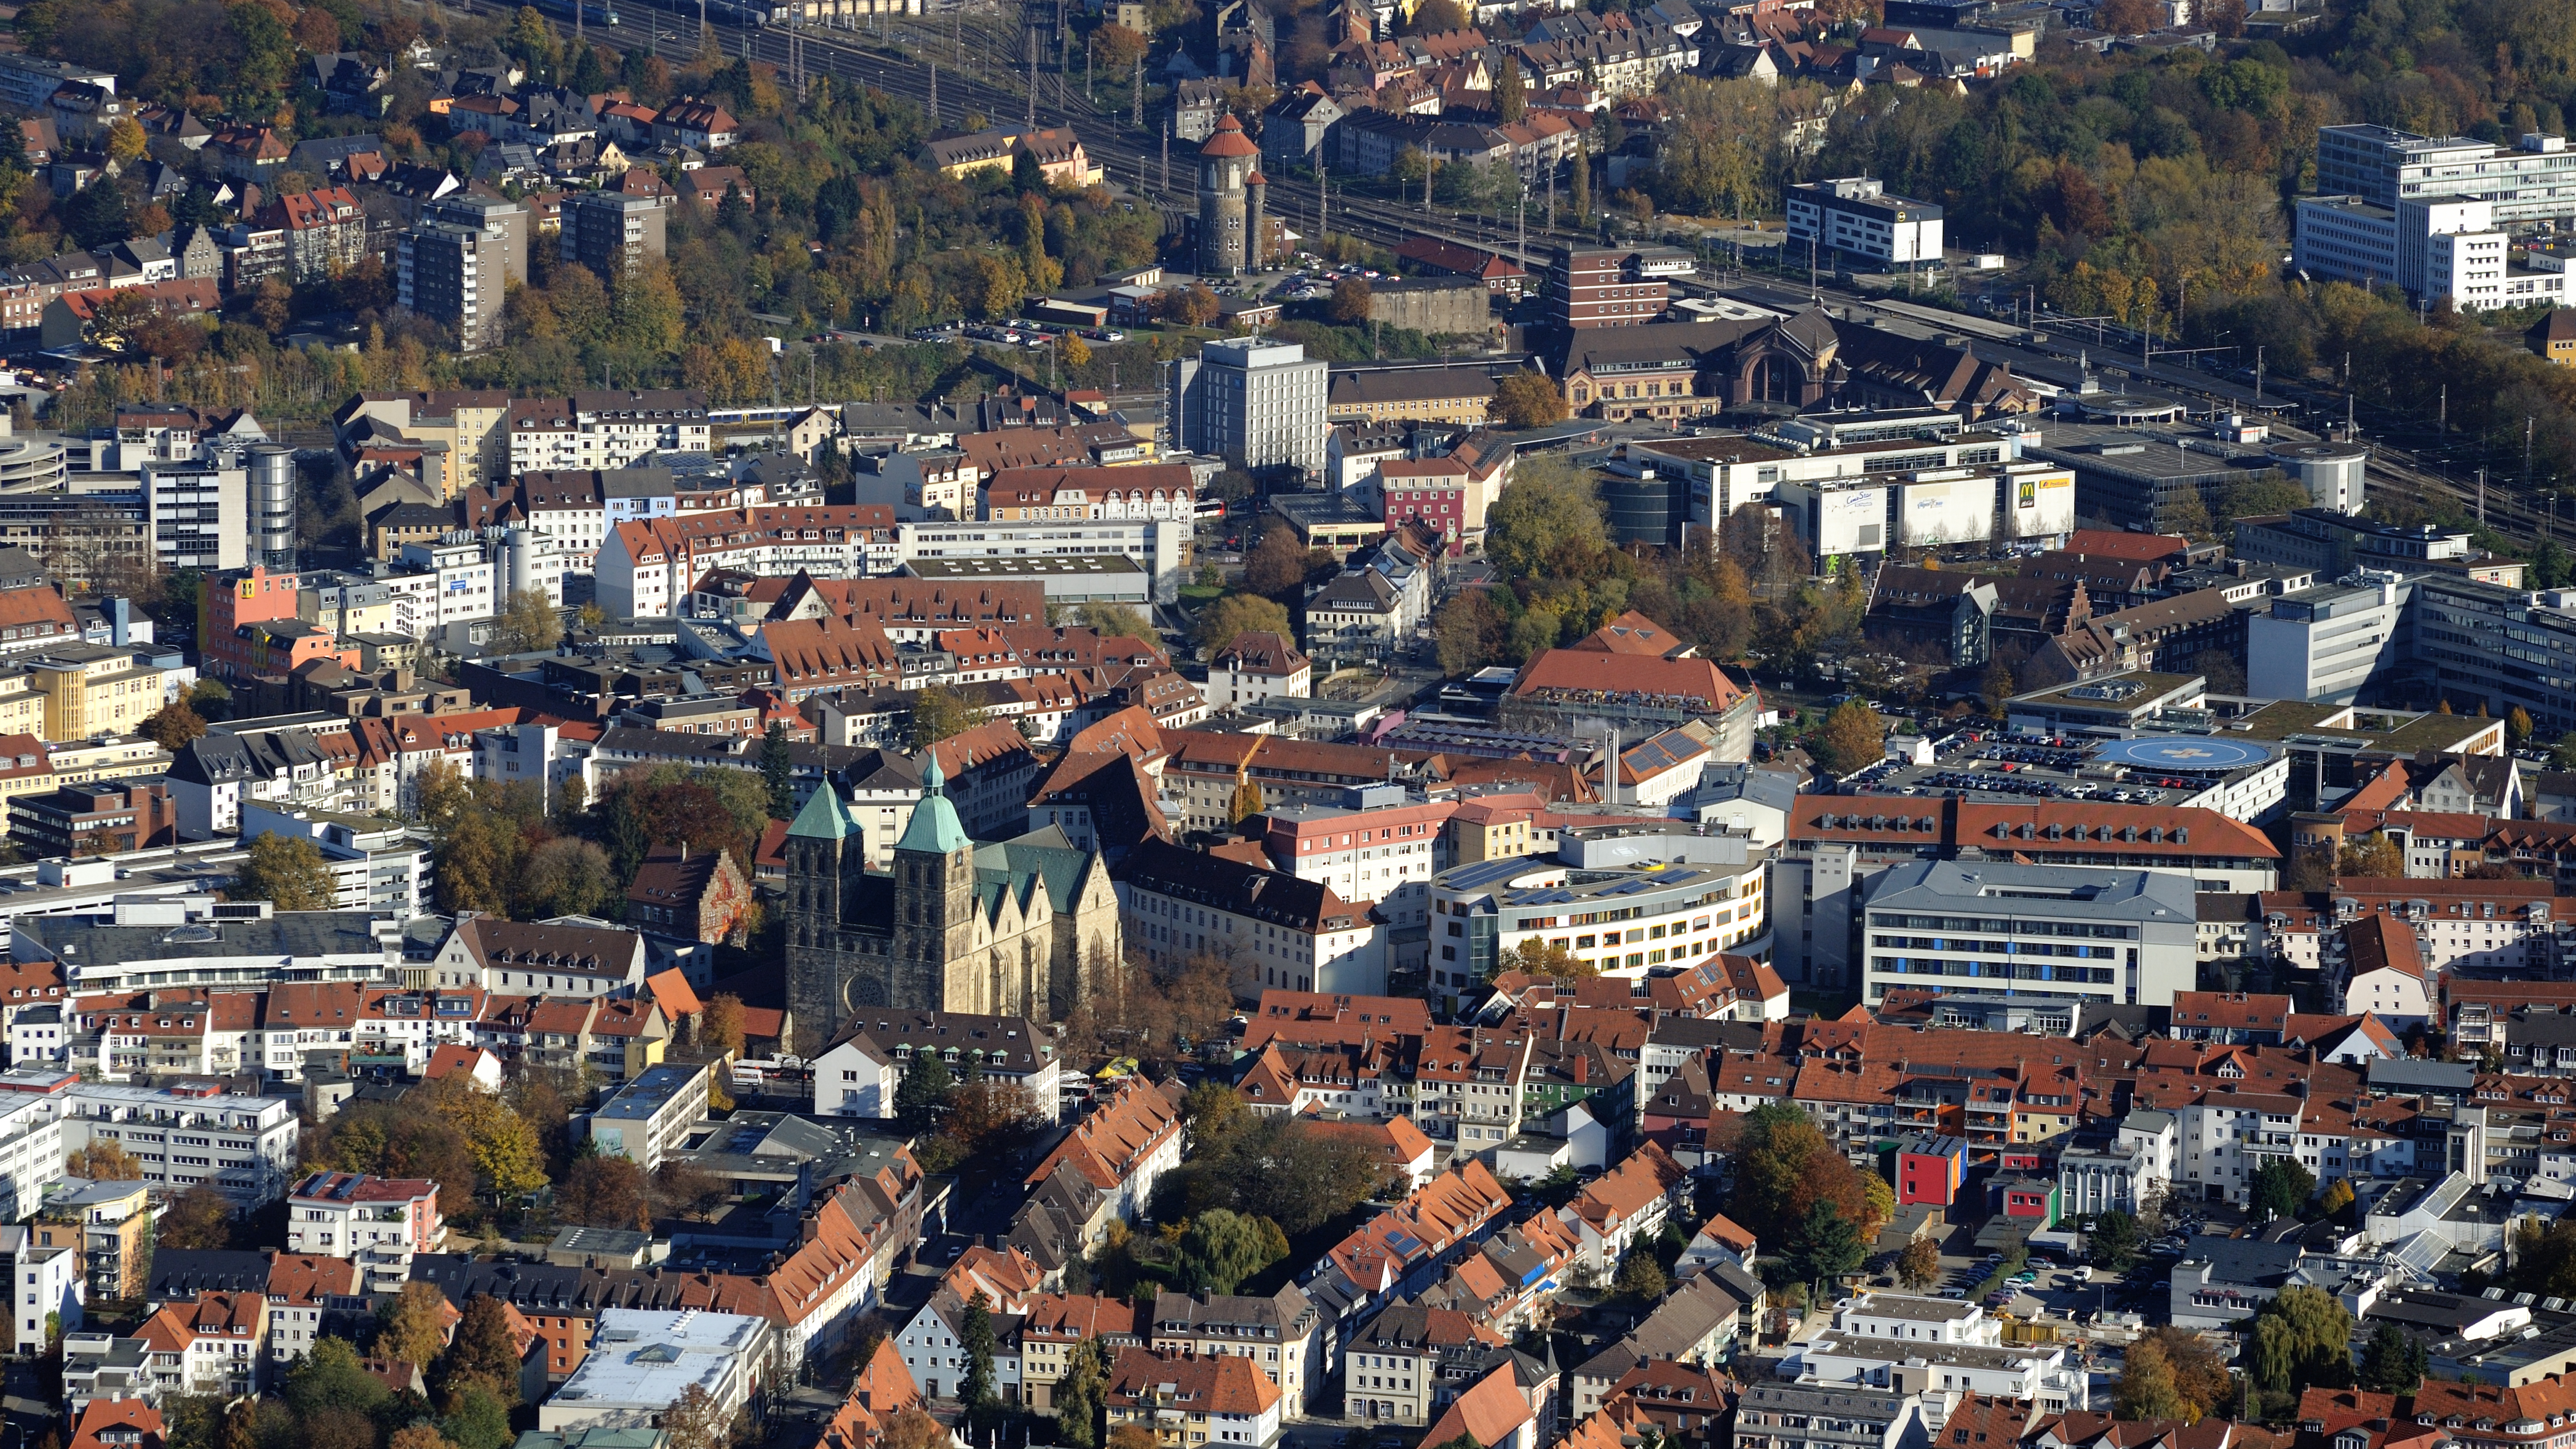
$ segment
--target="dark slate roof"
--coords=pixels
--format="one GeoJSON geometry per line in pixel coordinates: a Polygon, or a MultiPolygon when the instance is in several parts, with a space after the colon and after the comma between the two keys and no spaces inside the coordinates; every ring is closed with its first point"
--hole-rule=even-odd
{"type": "Polygon", "coordinates": [[[258,957],[311,957],[372,954],[380,950],[373,931],[374,912],[362,911],[289,912],[266,919],[236,920],[173,927],[96,925],[74,917],[19,917],[15,927],[54,960],[69,950],[78,962],[104,961],[127,962],[182,958],[258,957]]]}
{"type": "Polygon", "coordinates": [[[155,1250],[146,1291],[147,1300],[154,1303],[194,1299],[201,1291],[265,1293],[270,1271],[268,1255],[254,1250],[188,1250],[162,1247],[155,1250]]]}

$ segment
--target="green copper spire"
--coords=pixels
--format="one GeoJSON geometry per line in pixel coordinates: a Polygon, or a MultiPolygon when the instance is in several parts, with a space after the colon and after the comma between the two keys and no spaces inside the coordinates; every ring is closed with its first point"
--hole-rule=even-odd
{"type": "Polygon", "coordinates": [[[896,844],[895,850],[945,855],[970,848],[971,842],[953,805],[944,795],[944,776],[933,746],[923,775],[924,797],[916,806],[904,832],[896,844]]]}
{"type": "Polygon", "coordinates": [[[838,796],[837,789],[827,780],[813,792],[792,823],[787,835],[791,838],[842,840],[858,835],[859,827],[838,796]]]}

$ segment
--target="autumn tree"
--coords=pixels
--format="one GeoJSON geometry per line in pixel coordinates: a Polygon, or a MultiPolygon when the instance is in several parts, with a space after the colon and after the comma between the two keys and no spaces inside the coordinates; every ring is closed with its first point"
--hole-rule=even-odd
{"type": "Polygon", "coordinates": [[[1346,325],[1364,323],[1369,320],[1373,292],[1365,277],[1349,276],[1335,282],[1328,307],[1328,314],[1332,321],[1346,325]]]}
{"type": "Polygon", "coordinates": [[[519,881],[520,893],[528,915],[541,918],[568,915],[593,915],[609,908],[621,895],[612,861],[599,845],[587,839],[565,836],[545,841],[526,853],[519,881]]]}
{"type": "Polygon", "coordinates": [[[710,1058],[739,1057],[745,1050],[744,1011],[743,1002],[737,994],[728,992],[715,994],[707,1001],[698,1026],[699,1046],[710,1058]]]}
{"type": "Polygon", "coordinates": [[[1561,458],[1548,456],[1523,461],[1488,510],[1486,554],[1503,578],[1577,571],[1550,566],[1597,555],[1607,544],[1607,527],[1592,475],[1561,458]]]}
{"type": "Polygon", "coordinates": [[[1519,971],[1538,978],[1575,979],[1596,976],[1599,968],[1593,963],[1575,955],[1562,941],[1533,937],[1497,954],[1495,965],[1496,971],[1519,971]]]}
{"type": "Polygon", "coordinates": [[[93,1138],[87,1145],[68,1154],[65,1167],[66,1175],[94,1181],[132,1182],[145,1180],[141,1163],[116,1142],[102,1138],[93,1138]]]}
{"type": "Polygon", "coordinates": [[[452,1339],[438,1364],[434,1381],[444,1397],[452,1396],[469,1385],[477,1386],[508,1404],[516,1404],[520,1398],[519,1373],[521,1362],[507,1309],[490,1294],[474,1294],[464,1305],[452,1339]]]}
{"type": "Polygon", "coordinates": [[[593,1155],[580,1158],[570,1168],[556,1194],[557,1213],[565,1220],[581,1225],[650,1231],[651,1219],[642,1170],[634,1161],[618,1156],[593,1155]]]}
{"type": "Polygon", "coordinates": [[[1491,419],[1512,428],[1524,429],[1541,427],[1565,420],[1569,409],[1564,394],[1556,382],[1538,370],[1520,370],[1499,381],[1489,412],[1491,419]]]}
{"type": "Polygon", "coordinates": [[[1277,599],[1303,589],[1310,567],[1310,551],[1298,539],[1294,530],[1283,523],[1274,523],[1265,530],[1245,559],[1244,587],[1252,593],[1277,599]]]}
{"type": "Polygon", "coordinates": [[[706,1220],[722,1207],[728,1195],[723,1179],[675,1156],[663,1162],[653,1175],[653,1195],[666,1212],[706,1220]]]}
{"type": "Polygon", "coordinates": [[[2122,1373],[2114,1389],[2113,1412],[2122,1419],[2185,1419],[2186,1406],[2177,1389],[2173,1367],[2160,1343],[2152,1336],[2132,1344],[2127,1351],[2122,1373]]]}
{"type": "Polygon", "coordinates": [[[548,1181],[536,1132],[503,1098],[478,1089],[464,1073],[453,1073],[415,1092],[411,1098],[454,1126],[465,1137],[482,1182],[502,1201],[514,1201],[536,1191],[548,1181]]]}
{"type": "Polygon", "coordinates": [[[563,637],[564,629],[559,611],[544,591],[513,590],[492,628],[491,647],[494,653],[517,654],[552,651],[563,637]]]}
{"type": "Polygon", "coordinates": [[[2337,853],[2336,870],[2339,877],[2379,878],[2403,877],[2406,873],[2404,852],[2392,839],[2382,834],[2372,834],[2360,838],[2346,840],[2337,853]]]}
{"type": "Polygon", "coordinates": [[[691,1383],[674,1403],[664,1411],[662,1423],[668,1437],[668,1449],[731,1449],[736,1441],[736,1418],[700,1384],[691,1383]]]}
{"type": "Polygon", "coordinates": [[[267,901],[278,911],[328,911],[336,905],[337,884],[316,842],[304,836],[291,836],[271,831],[255,836],[224,895],[227,900],[240,902],[267,901]]]}
{"type": "Polygon", "coordinates": [[[1933,1286],[1941,1277],[1940,1255],[1937,1244],[1928,1236],[1910,1239],[1898,1257],[1896,1265],[1898,1276],[1905,1286],[1919,1291],[1933,1286]]]}
{"type": "Polygon", "coordinates": [[[400,1293],[383,1304],[379,1311],[379,1330],[374,1346],[376,1356],[387,1357],[426,1368],[445,1348],[446,1336],[442,1320],[446,1304],[444,1294],[433,1284],[417,1281],[406,1283],[400,1293]]]}
{"type": "Polygon", "coordinates": [[[1810,747],[1818,761],[1838,777],[1853,774],[1884,757],[1887,721],[1865,701],[1855,698],[1846,700],[1829,713],[1810,747]]]}
{"type": "Polygon", "coordinates": [[[156,1221],[156,1246],[175,1249],[214,1250],[229,1248],[233,1240],[233,1212],[230,1202],[209,1185],[200,1182],[186,1189],[159,1211],[156,1221]]]}
{"type": "Polygon", "coordinates": [[[933,686],[913,693],[908,748],[914,751],[924,750],[966,731],[983,725],[989,718],[988,712],[956,690],[947,686],[933,686]]]}
{"type": "Polygon", "coordinates": [[[208,728],[207,721],[183,698],[166,705],[142,723],[140,732],[165,749],[175,753],[191,741],[204,735],[208,728]]]}

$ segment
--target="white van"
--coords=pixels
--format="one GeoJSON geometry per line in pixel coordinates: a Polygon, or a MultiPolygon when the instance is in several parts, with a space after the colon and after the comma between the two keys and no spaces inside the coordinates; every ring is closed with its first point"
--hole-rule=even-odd
{"type": "Polygon", "coordinates": [[[2094,1269],[2089,1265],[2079,1265],[2071,1270],[2071,1275],[2077,1283],[2090,1283],[2094,1276],[2094,1269]]]}

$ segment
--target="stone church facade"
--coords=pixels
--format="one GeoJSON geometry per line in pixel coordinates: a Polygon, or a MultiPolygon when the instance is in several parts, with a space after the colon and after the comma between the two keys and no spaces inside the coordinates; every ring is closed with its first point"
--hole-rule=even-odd
{"type": "Polygon", "coordinates": [[[837,1042],[851,1013],[877,1007],[1016,1016],[1042,1022],[1061,1020],[1085,991],[1090,963],[1116,959],[1123,948],[1117,904],[1106,863],[1098,853],[1076,849],[1054,827],[1003,842],[974,842],[963,828],[934,759],[922,779],[926,793],[894,848],[891,874],[868,873],[862,829],[831,786],[816,790],[786,836],[785,969],[788,1005],[798,1026],[818,1033],[818,1043],[837,1042]]]}

